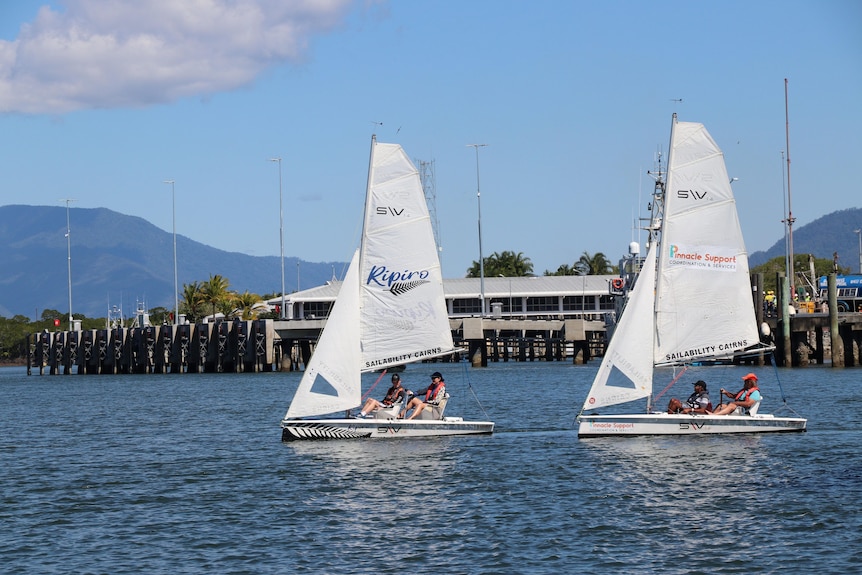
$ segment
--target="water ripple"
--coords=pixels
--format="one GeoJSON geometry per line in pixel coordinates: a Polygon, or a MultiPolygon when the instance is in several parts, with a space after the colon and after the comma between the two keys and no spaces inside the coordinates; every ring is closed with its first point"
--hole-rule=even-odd
{"type": "MultiPolygon", "coordinates": [[[[845,410],[834,418],[832,397],[841,396],[843,405],[862,406],[854,381],[859,371],[796,370],[782,373],[787,394],[806,398],[797,408],[810,418],[810,432],[802,435],[578,440],[571,421],[596,367],[534,364],[471,370],[469,379],[499,427],[495,436],[398,441],[280,443],[277,423],[298,380],[298,374],[143,376],[30,377],[0,369],[2,435],[0,439],[0,549],[4,573],[211,573],[264,575],[282,573],[460,573],[482,575],[521,573],[849,573],[862,562],[856,535],[862,528],[856,508],[862,501],[862,456],[858,455],[862,410],[845,410]],[[560,399],[532,407],[519,400],[549,388],[560,399]],[[816,379],[817,394],[806,392],[816,379]]],[[[459,375],[454,367],[446,375],[454,396],[450,410],[475,419],[484,415],[465,401],[470,391],[458,387],[459,375]]],[[[426,380],[421,366],[404,372],[406,382],[426,380]]],[[[712,370],[710,382],[725,373],[712,370]]]]}

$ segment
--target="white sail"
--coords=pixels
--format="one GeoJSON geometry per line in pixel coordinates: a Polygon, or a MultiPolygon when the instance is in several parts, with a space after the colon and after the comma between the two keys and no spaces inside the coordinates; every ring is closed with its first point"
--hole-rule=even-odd
{"type": "Polygon", "coordinates": [[[284,419],[327,414],[356,407],[361,402],[361,374],[358,368],[360,362],[359,323],[359,269],[357,252],[353,257],[337,297],[315,350],[307,365],[299,385],[284,419]]]}
{"type": "Polygon", "coordinates": [[[654,321],[653,311],[656,271],[656,245],[652,244],[649,249],[642,268],[625,309],[610,341],[594,381],[583,406],[584,410],[593,409],[628,402],[647,397],[652,393],[653,367],[653,347],[651,343],[654,321]]]}
{"type": "Polygon", "coordinates": [[[728,358],[734,353],[759,344],[745,250],[729,180],[720,150],[701,124],[678,122],[674,113],[667,180],[657,179],[650,226],[650,250],[578,418],[578,437],[657,435],[689,435],[805,431],[807,419],[758,413],[757,404],[744,413],[717,415],[709,413],[673,413],[649,409],[641,413],[583,414],[589,410],[650,397],[656,366],[684,364],[711,357],[728,358]]]}
{"type": "Polygon", "coordinates": [[[434,357],[451,353],[454,347],[445,302],[441,269],[430,217],[418,171],[399,145],[373,142],[360,261],[360,285],[361,299],[360,332],[363,370],[372,370],[434,357]]]}
{"type": "Polygon", "coordinates": [[[656,327],[655,358],[656,364],[679,364],[706,357],[725,357],[759,342],[750,284],[748,262],[733,195],[722,152],[701,123],[677,122],[674,118],[660,242],[659,267],[656,291],[656,327]]]}

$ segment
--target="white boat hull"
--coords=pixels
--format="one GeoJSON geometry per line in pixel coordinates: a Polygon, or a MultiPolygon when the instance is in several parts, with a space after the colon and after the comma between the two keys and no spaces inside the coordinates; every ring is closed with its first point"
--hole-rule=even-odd
{"type": "Polygon", "coordinates": [[[459,435],[492,434],[494,427],[494,422],[473,422],[454,417],[447,417],[442,420],[409,420],[373,418],[365,419],[285,419],[281,421],[282,433],[282,441],[308,440],[408,438],[459,435]]]}
{"type": "Polygon", "coordinates": [[[805,432],[807,420],[803,418],[779,417],[768,414],[711,416],[713,415],[652,413],[648,414],[601,415],[583,415],[578,418],[579,425],[578,437],[662,435],[693,435],[743,433],[791,432],[805,432]]]}

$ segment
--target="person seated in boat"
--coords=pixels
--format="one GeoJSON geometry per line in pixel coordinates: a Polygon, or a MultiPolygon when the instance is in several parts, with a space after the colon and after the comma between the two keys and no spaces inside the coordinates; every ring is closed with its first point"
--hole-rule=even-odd
{"type": "Polygon", "coordinates": [[[757,386],[758,379],[755,374],[749,373],[743,377],[744,386],[742,390],[734,394],[724,389],[719,390],[723,399],[724,395],[734,400],[727,404],[719,406],[713,413],[713,415],[726,415],[734,412],[739,407],[747,409],[755,405],[762,397],[757,386]]]}
{"type": "Polygon", "coordinates": [[[377,410],[382,408],[389,407],[401,401],[405,400],[409,392],[402,384],[400,375],[396,373],[392,375],[391,380],[392,384],[383,400],[379,401],[373,398],[369,398],[366,402],[358,415],[360,418],[365,417],[377,410]]]}
{"type": "Polygon", "coordinates": [[[401,413],[399,417],[404,418],[409,410],[413,408],[413,412],[407,420],[413,419],[419,415],[427,405],[437,405],[445,396],[445,383],[441,372],[436,372],[431,375],[431,384],[423,391],[418,392],[407,404],[401,413]],[[420,398],[424,393],[424,399],[420,398]]]}
{"type": "Polygon", "coordinates": [[[676,398],[671,399],[668,408],[668,413],[680,413],[687,414],[692,413],[707,414],[712,411],[712,405],[709,399],[707,385],[703,380],[699,380],[693,383],[694,391],[684,403],[676,398]]]}

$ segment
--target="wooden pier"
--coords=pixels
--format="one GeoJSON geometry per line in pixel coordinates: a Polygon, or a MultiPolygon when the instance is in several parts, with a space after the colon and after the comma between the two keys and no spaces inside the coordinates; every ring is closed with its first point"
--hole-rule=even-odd
{"type": "Polygon", "coordinates": [[[152,326],[137,328],[118,327],[111,329],[51,332],[46,331],[28,335],[28,375],[36,368],[39,374],[69,374],[77,370],[78,374],[187,373],[220,372],[250,372],[271,371],[279,357],[275,345],[275,332],[272,320],[241,321],[236,320],[213,323],[152,326]]]}
{"type": "Polygon", "coordinates": [[[778,287],[776,304],[772,314],[767,314],[763,299],[763,274],[755,274],[752,285],[757,316],[761,326],[761,339],[776,346],[775,358],[778,366],[806,367],[812,364],[829,364],[833,367],[862,367],[862,312],[842,312],[837,300],[836,273],[827,275],[827,298],[818,305],[813,302],[791,302],[787,278],[782,274],[777,274],[776,283],[778,287]]]}
{"type": "MultiPolygon", "coordinates": [[[[836,367],[857,367],[862,366],[860,355],[862,348],[862,313],[838,313],[837,337],[833,342],[832,331],[832,322],[829,313],[799,313],[789,318],[790,348],[785,350],[785,338],[775,337],[777,365],[785,366],[789,355],[791,367],[806,367],[812,365],[830,364],[836,367]]],[[[768,317],[763,320],[770,328],[772,334],[782,334],[784,325],[782,318],[768,317]]]]}
{"type": "MultiPolygon", "coordinates": [[[[48,332],[28,335],[28,356],[27,373],[50,374],[141,374],[297,371],[303,369],[312,353],[326,320],[318,319],[275,321],[277,320],[227,320],[210,323],[48,332]]],[[[456,347],[469,350],[469,357],[475,366],[487,366],[488,361],[571,361],[581,364],[604,351],[604,322],[573,319],[556,319],[532,320],[481,318],[450,319],[456,347]]]]}

